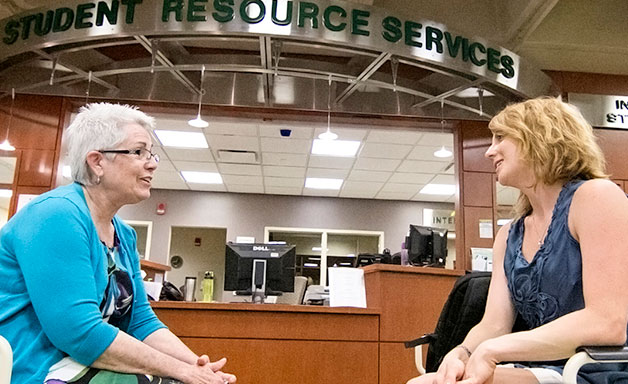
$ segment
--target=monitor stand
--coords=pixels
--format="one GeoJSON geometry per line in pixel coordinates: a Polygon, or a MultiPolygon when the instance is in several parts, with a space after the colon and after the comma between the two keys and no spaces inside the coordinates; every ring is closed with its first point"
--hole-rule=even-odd
{"type": "Polygon", "coordinates": [[[267,290],[266,285],[266,260],[256,260],[253,261],[253,266],[251,288],[245,291],[236,291],[236,295],[251,295],[251,303],[262,304],[265,302],[266,295],[275,295],[277,296],[282,295],[282,292],[278,292],[267,290]]]}

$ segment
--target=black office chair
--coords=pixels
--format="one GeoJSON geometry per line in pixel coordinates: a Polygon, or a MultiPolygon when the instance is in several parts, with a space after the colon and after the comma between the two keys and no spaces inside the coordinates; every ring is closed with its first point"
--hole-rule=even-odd
{"type": "MultiPolygon", "coordinates": [[[[405,343],[406,348],[415,348],[415,363],[420,374],[436,371],[446,353],[463,341],[470,329],[480,321],[484,313],[488,288],[490,284],[490,272],[473,272],[459,278],[454,285],[442,310],[434,333],[424,335],[417,339],[405,343]],[[423,366],[422,345],[430,343],[428,348],[425,367],[423,366]]],[[[564,368],[563,377],[563,384],[577,384],[577,374],[582,366],[592,363],[617,363],[628,362],[628,346],[583,347],[577,349],[576,353],[569,358],[564,368]]],[[[528,330],[527,325],[518,317],[513,328],[513,332],[528,330]]]]}

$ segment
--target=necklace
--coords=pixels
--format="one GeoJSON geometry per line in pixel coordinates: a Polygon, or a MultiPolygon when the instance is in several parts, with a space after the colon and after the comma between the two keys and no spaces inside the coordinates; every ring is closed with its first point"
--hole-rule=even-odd
{"type": "Polygon", "coordinates": [[[534,217],[532,217],[533,227],[538,239],[537,243],[539,247],[543,245],[544,244],[544,240],[549,226],[549,224],[546,226],[542,233],[539,233],[538,228],[538,226],[534,217]]]}

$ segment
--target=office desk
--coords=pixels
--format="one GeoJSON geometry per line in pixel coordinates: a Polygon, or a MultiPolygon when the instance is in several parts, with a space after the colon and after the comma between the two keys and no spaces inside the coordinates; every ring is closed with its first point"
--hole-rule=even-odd
{"type": "Polygon", "coordinates": [[[316,384],[339,383],[364,384],[392,384],[403,383],[417,374],[414,364],[413,351],[404,349],[403,342],[434,330],[439,314],[455,281],[463,272],[431,268],[405,267],[381,264],[364,267],[368,309],[286,305],[276,304],[157,302],[152,305],[158,317],[197,354],[209,354],[212,361],[224,356],[229,359],[225,371],[237,374],[239,384],[316,384]]]}
{"type": "Polygon", "coordinates": [[[337,383],[378,384],[378,360],[379,312],[373,309],[337,308],[272,304],[220,303],[156,302],[151,304],[159,318],[197,354],[208,354],[212,361],[224,356],[229,360],[224,371],[236,373],[239,384],[316,384],[337,383]]]}

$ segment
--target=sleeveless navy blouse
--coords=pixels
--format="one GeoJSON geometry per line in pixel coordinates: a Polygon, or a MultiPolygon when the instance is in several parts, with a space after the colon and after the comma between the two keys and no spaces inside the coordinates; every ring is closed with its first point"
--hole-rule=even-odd
{"type": "MultiPolygon", "coordinates": [[[[512,223],[508,236],[504,262],[504,269],[512,301],[517,312],[530,329],[538,327],[568,313],[584,308],[584,302],[582,284],[582,261],[580,245],[570,232],[568,226],[568,218],[569,210],[574,193],[584,182],[583,180],[573,180],[564,185],[554,206],[552,217],[544,242],[529,263],[522,254],[522,246],[524,231],[524,217],[512,223]]],[[[628,364],[591,364],[583,366],[579,375],[579,383],[596,384],[622,382],[628,383],[628,364]]],[[[544,367],[554,369],[561,373],[565,360],[553,362],[525,362],[526,366],[544,367]]]]}

